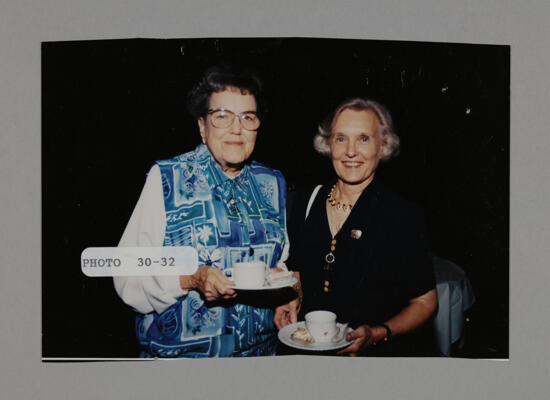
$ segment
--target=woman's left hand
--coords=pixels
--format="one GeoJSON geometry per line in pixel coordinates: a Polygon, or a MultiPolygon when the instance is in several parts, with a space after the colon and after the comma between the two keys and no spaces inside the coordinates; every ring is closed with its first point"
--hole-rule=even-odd
{"type": "Polygon", "coordinates": [[[376,342],[375,329],[367,325],[361,325],[356,329],[346,335],[346,340],[350,341],[353,340],[355,341],[349,346],[342,350],[337,353],[339,355],[348,355],[354,357],[369,346],[376,342]]]}

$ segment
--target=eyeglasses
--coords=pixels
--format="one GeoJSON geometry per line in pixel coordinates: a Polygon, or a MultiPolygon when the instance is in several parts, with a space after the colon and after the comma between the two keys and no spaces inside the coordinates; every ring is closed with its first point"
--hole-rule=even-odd
{"type": "Polygon", "coordinates": [[[211,122],[214,127],[219,128],[226,128],[232,125],[236,116],[240,119],[241,126],[247,130],[257,130],[260,125],[260,120],[256,113],[257,112],[250,111],[244,112],[237,115],[233,112],[229,110],[222,108],[218,108],[220,109],[208,110],[207,114],[211,116],[211,122]]]}

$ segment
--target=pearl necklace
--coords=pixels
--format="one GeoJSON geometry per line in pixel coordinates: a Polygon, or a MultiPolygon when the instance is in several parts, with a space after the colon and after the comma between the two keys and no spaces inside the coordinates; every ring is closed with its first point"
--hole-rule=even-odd
{"type": "Polygon", "coordinates": [[[335,199],[333,194],[335,187],[336,189],[336,184],[334,184],[328,196],[328,200],[330,204],[332,207],[336,207],[339,211],[341,209],[344,211],[348,211],[349,208],[350,212],[353,206],[352,204],[345,204],[340,202],[335,199]]]}

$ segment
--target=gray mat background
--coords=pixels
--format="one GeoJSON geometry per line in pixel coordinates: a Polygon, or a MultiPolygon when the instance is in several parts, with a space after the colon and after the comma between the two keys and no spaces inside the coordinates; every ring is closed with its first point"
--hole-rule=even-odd
{"type": "Polygon", "coordinates": [[[160,398],[206,399],[298,398],[319,399],[363,397],[389,399],[494,399],[543,399],[550,389],[549,316],[548,221],[549,166],[547,156],[550,145],[547,130],[550,125],[550,54],[550,4],[546,1],[405,1],[296,1],[164,1],[0,0],[0,176],[1,192],[0,231],[0,394],[4,399],[123,399],[160,398]],[[41,353],[41,147],[40,41],[122,38],[249,37],[319,37],[511,44],[511,139],[510,360],[417,359],[352,359],[305,357],[285,357],[241,360],[166,360],[155,362],[119,361],[115,362],[41,363],[41,353]]]}

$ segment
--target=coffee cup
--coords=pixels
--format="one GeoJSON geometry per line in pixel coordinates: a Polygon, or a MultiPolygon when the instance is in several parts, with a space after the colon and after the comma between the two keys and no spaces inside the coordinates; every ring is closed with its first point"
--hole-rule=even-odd
{"type": "Polygon", "coordinates": [[[330,342],[331,340],[337,332],[336,318],[336,314],[332,312],[323,310],[309,312],[305,316],[305,323],[307,328],[315,342],[330,342]]]}
{"type": "Polygon", "coordinates": [[[255,288],[264,286],[266,266],[266,264],[260,261],[252,261],[248,262],[237,262],[233,264],[233,268],[229,268],[232,276],[231,279],[235,282],[236,286],[241,287],[255,288]]]}

